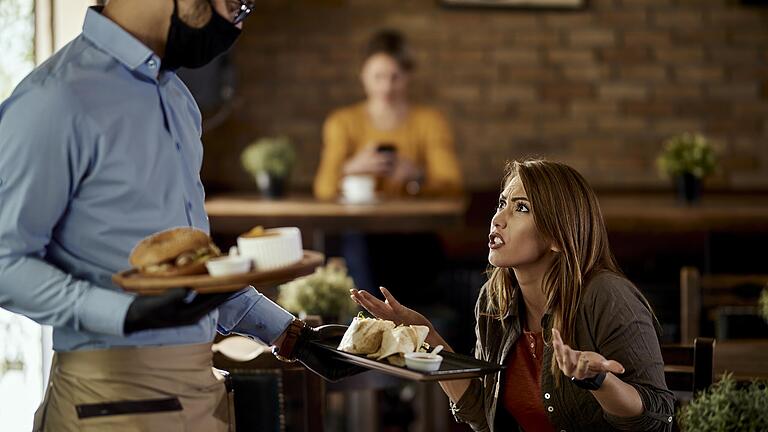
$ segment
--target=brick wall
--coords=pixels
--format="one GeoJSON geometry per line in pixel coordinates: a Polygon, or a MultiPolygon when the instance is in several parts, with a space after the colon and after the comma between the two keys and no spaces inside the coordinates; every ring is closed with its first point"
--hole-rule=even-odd
{"type": "Polygon", "coordinates": [[[207,134],[204,178],[213,189],[251,189],[254,183],[239,168],[238,153],[254,137],[284,133],[295,139],[301,158],[293,180],[300,189],[309,187],[319,160],[321,123],[330,110],[360,100],[363,96],[357,77],[360,64],[359,50],[373,30],[383,27],[398,28],[409,37],[418,62],[411,93],[416,101],[437,105],[452,120],[459,152],[470,189],[496,187],[504,160],[535,155],[566,161],[582,171],[599,188],[656,188],[668,185],[657,176],[653,161],[663,138],[682,131],[701,131],[717,141],[724,159],[722,171],[709,185],[726,189],[768,189],[768,8],[745,7],[732,0],[588,0],[588,7],[577,12],[518,10],[443,9],[435,0],[261,0],[234,52],[240,79],[234,113],[224,125],[207,134]]]}

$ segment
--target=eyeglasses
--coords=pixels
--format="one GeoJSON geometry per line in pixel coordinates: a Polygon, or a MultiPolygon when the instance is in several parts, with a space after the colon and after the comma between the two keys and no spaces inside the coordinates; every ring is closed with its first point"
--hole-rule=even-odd
{"type": "Polygon", "coordinates": [[[255,5],[251,2],[246,0],[239,0],[240,5],[234,16],[233,24],[237,25],[244,21],[253,11],[255,5]]]}

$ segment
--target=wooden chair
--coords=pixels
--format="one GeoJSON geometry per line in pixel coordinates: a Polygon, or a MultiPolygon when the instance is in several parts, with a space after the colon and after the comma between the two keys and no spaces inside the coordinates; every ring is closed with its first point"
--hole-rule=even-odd
{"type": "Polygon", "coordinates": [[[324,428],[325,400],[325,383],[320,377],[309,371],[299,363],[286,363],[278,361],[268,350],[254,350],[253,356],[243,356],[242,351],[232,354],[226,349],[217,349],[214,344],[214,367],[228,372],[234,396],[234,414],[237,432],[255,431],[272,432],[296,431],[301,432],[322,432],[324,428]]]}
{"type": "Polygon", "coordinates": [[[665,377],[668,387],[675,395],[678,401],[689,401],[694,394],[707,388],[713,383],[714,375],[714,362],[715,340],[710,338],[696,338],[692,345],[662,345],[662,355],[664,362],[665,377]]]}
{"type": "MultiPolygon", "coordinates": [[[[698,269],[691,267],[683,267],[680,272],[680,324],[681,344],[691,343],[697,336],[702,336],[701,329],[702,318],[715,320],[718,310],[724,312],[728,308],[736,307],[742,314],[745,308],[756,308],[761,289],[768,284],[768,275],[730,275],[726,274],[712,275],[701,275],[698,269]]],[[[758,320],[755,325],[761,329],[765,328],[762,320],[758,320]]]]}

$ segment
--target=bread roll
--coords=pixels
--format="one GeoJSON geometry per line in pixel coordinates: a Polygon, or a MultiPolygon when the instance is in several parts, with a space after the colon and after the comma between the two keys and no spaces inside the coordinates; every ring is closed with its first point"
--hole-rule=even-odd
{"type": "Polygon", "coordinates": [[[198,229],[187,227],[166,230],[152,235],[139,242],[134,248],[129,258],[130,264],[141,273],[146,275],[166,277],[199,274],[206,273],[205,262],[212,257],[219,256],[220,252],[206,233],[198,229]]]}

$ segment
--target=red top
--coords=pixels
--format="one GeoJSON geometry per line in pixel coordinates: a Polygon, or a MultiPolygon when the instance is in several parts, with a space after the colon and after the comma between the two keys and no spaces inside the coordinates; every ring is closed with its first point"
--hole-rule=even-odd
{"type": "Polygon", "coordinates": [[[536,333],[524,331],[515,343],[515,347],[508,359],[505,377],[503,384],[503,406],[514,418],[524,431],[555,431],[546,414],[541,397],[541,374],[544,343],[541,332],[536,333]]]}

